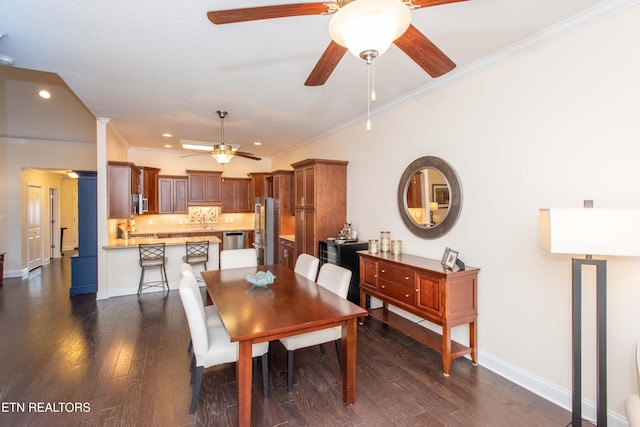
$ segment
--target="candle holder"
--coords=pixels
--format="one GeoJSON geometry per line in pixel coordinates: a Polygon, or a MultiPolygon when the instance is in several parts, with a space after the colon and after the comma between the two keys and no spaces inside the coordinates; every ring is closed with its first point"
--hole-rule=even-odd
{"type": "Polygon", "coordinates": [[[381,252],[386,253],[390,251],[390,242],[391,244],[390,237],[390,232],[388,231],[381,231],[380,236],[380,248],[381,252]]]}
{"type": "Polygon", "coordinates": [[[377,254],[378,252],[378,240],[372,239],[373,240],[369,240],[369,253],[373,254],[377,254]]]}
{"type": "Polygon", "coordinates": [[[391,251],[392,255],[400,255],[402,251],[402,241],[400,240],[392,240],[391,243],[391,251]]]}

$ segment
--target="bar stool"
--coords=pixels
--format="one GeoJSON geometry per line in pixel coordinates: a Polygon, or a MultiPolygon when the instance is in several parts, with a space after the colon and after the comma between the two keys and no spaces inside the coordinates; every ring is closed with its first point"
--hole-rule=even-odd
{"type": "Polygon", "coordinates": [[[139,263],[142,269],[139,283],[138,294],[138,299],[144,289],[161,286],[164,292],[165,284],[167,288],[167,293],[165,299],[168,295],[170,290],[167,280],[165,265],[166,261],[165,252],[165,243],[158,243],[156,244],[139,244],[139,263]],[[144,279],[146,270],[156,268],[160,270],[160,280],[145,282],[144,279]]]}
{"type": "MultiPolygon", "coordinates": [[[[192,266],[199,264],[204,264],[204,270],[207,270],[208,255],[209,249],[209,240],[204,241],[190,242],[186,242],[186,255],[182,257],[184,262],[189,264],[192,266]]],[[[201,278],[197,279],[201,281],[201,278]]]]}

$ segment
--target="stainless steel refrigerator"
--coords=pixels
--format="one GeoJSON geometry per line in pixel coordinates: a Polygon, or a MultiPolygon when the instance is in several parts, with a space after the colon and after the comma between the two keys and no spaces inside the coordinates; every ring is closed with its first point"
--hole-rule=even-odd
{"type": "Polygon", "coordinates": [[[274,263],[277,238],[275,237],[274,220],[274,200],[270,197],[257,197],[255,200],[255,207],[254,246],[256,250],[259,265],[269,265],[274,263]]]}

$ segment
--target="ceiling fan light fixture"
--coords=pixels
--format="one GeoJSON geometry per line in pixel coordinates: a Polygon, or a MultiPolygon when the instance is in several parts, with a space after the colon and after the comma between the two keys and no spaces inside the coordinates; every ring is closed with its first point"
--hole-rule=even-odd
{"type": "Polygon", "coordinates": [[[411,14],[409,8],[400,0],[356,0],[339,9],[330,20],[329,32],[333,41],[346,48],[355,56],[368,60],[365,56],[376,57],[382,55],[397,38],[404,34],[411,22],[411,14]],[[369,53],[362,57],[365,52],[369,53]]]}
{"type": "Polygon", "coordinates": [[[223,143],[224,144],[218,144],[214,146],[211,155],[217,162],[221,164],[225,164],[229,162],[234,156],[234,151],[231,146],[227,145],[223,143]]]}

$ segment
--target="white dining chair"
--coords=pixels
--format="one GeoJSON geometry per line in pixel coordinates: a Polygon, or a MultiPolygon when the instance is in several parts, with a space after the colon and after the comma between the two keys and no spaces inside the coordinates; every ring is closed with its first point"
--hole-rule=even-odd
{"type": "Polygon", "coordinates": [[[257,266],[257,255],[255,249],[233,249],[231,250],[222,250],[220,253],[220,270],[225,269],[249,267],[257,266]]]}
{"type": "MultiPolygon", "coordinates": [[[[342,347],[341,344],[342,328],[339,326],[281,338],[280,341],[287,350],[287,387],[288,391],[292,391],[293,355],[294,351],[299,349],[334,341],[338,355],[338,360],[341,368],[342,347]]],[[[350,270],[330,263],[326,263],[321,266],[317,280],[317,284],[345,299],[347,298],[350,281],[352,273],[350,270]]]]}
{"type": "Polygon", "coordinates": [[[298,257],[295,264],[294,269],[295,272],[304,276],[310,280],[315,281],[318,273],[319,259],[316,257],[305,253],[301,253],[298,257]]]}
{"type": "Polygon", "coordinates": [[[219,313],[214,305],[205,305],[199,287],[195,274],[191,265],[186,263],[182,263],[179,268],[182,279],[186,277],[191,279],[195,285],[195,289],[197,290],[196,296],[204,308],[206,319],[207,327],[221,326],[222,322],[219,316],[219,313]]]}
{"type": "MultiPolygon", "coordinates": [[[[192,398],[189,413],[194,413],[196,408],[205,368],[238,361],[238,342],[232,342],[224,327],[220,326],[214,327],[207,327],[205,317],[204,308],[198,300],[196,289],[192,286],[193,282],[191,278],[185,277],[180,281],[179,293],[187,319],[193,345],[192,368],[192,398]]],[[[263,388],[264,398],[268,397],[268,342],[253,344],[252,353],[253,358],[261,356],[263,388]]]]}

